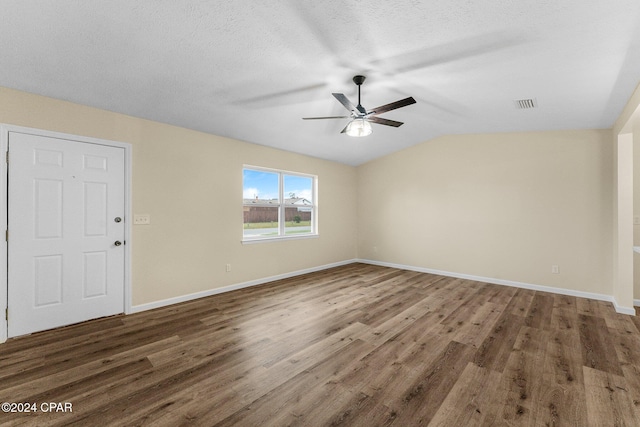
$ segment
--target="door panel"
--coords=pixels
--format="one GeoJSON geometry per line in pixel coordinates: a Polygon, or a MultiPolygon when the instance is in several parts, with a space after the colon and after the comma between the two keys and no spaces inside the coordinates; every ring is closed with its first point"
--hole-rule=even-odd
{"type": "Polygon", "coordinates": [[[124,222],[115,222],[116,217],[124,218],[125,183],[124,174],[124,148],[14,132],[9,132],[8,249],[8,301],[9,313],[8,336],[15,336],[123,312],[124,308],[124,247],[114,245],[114,241],[124,241],[124,222]]]}
{"type": "Polygon", "coordinates": [[[107,195],[108,189],[107,184],[91,182],[89,183],[84,183],[84,197],[85,205],[84,228],[84,233],[85,237],[107,236],[107,216],[108,212],[107,201],[107,195]]]}
{"type": "Polygon", "coordinates": [[[63,182],[59,180],[41,179],[34,179],[34,195],[35,233],[35,239],[62,238],[62,194],[63,182]]]}
{"type": "Polygon", "coordinates": [[[107,282],[108,280],[107,267],[108,269],[107,254],[107,251],[83,253],[84,263],[83,298],[88,298],[100,296],[105,296],[107,293],[107,282]]]}
{"type": "Polygon", "coordinates": [[[62,303],[62,255],[53,255],[51,256],[37,256],[33,258],[33,262],[34,270],[33,275],[34,281],[35,307],[41,307],[49,305],[58,304],[62,303]]]}

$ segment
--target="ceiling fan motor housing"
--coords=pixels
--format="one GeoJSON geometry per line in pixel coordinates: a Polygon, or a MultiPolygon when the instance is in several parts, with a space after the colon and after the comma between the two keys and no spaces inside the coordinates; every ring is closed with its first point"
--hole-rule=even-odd
{"type": "Polygon", "coordinates": [[[353,82],[357,85],[359,86],[365,81],[366,77],[361,75],[357,75],[353,77],[353,82]]]}

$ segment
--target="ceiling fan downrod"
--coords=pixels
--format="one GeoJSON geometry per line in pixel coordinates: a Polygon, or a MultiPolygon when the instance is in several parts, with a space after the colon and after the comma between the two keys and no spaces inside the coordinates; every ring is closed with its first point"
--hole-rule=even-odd
{"type": "Polygon", "coordinates": [[[361,104],[361,86],[367,77],[361,75],[357,75],[353,77],[353,82],[357,85],[358,89],[358,102],[357,109],[362,112],[364,112],[364,109],[361,104]]]}

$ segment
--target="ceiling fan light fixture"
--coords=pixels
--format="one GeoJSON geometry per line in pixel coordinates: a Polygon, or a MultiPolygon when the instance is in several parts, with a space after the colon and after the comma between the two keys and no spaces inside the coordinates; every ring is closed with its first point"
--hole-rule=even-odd
{"type": "Polygon", "coordinates": [[[345,132],[348,136],[357,137],[362,137],[370,135],[372,133],[372,129],[370,123],[366,120],[362,118],[356,118],[351,121],[348,125],[345,132]]]}
{"type": "Polygon", "coordinates": [[[396,127],[400,126],[404,123],[397,121],[378,117],[379,114],[417,103],[413,97],[408,97],[404,99],[377,107],[370,110],[365,109],[361,104],[361,86],[365,79],[363,75],[357,75],[352,79],[358,88],[358,103],[356,107],[343,93],[332,93],[335,99],[339,102],[349,111],[350,115],[321,117],[303,117],[303,120],[332,119],[339,119],[350,118],[351,120],[341,132],[353,137],[363,137],[372,134],[371,122],[381,125],[396,127]]]}

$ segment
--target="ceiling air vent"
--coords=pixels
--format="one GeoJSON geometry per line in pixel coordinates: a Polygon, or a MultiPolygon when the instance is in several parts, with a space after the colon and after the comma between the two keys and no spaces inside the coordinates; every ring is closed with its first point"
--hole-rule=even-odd
{"type": "Polygon", "coordinates": [[[534,98],[530,99],[524,99],[514,100],[514,103],[517,109],[528,109],[537,108],[537,100],[534,98]]]}

